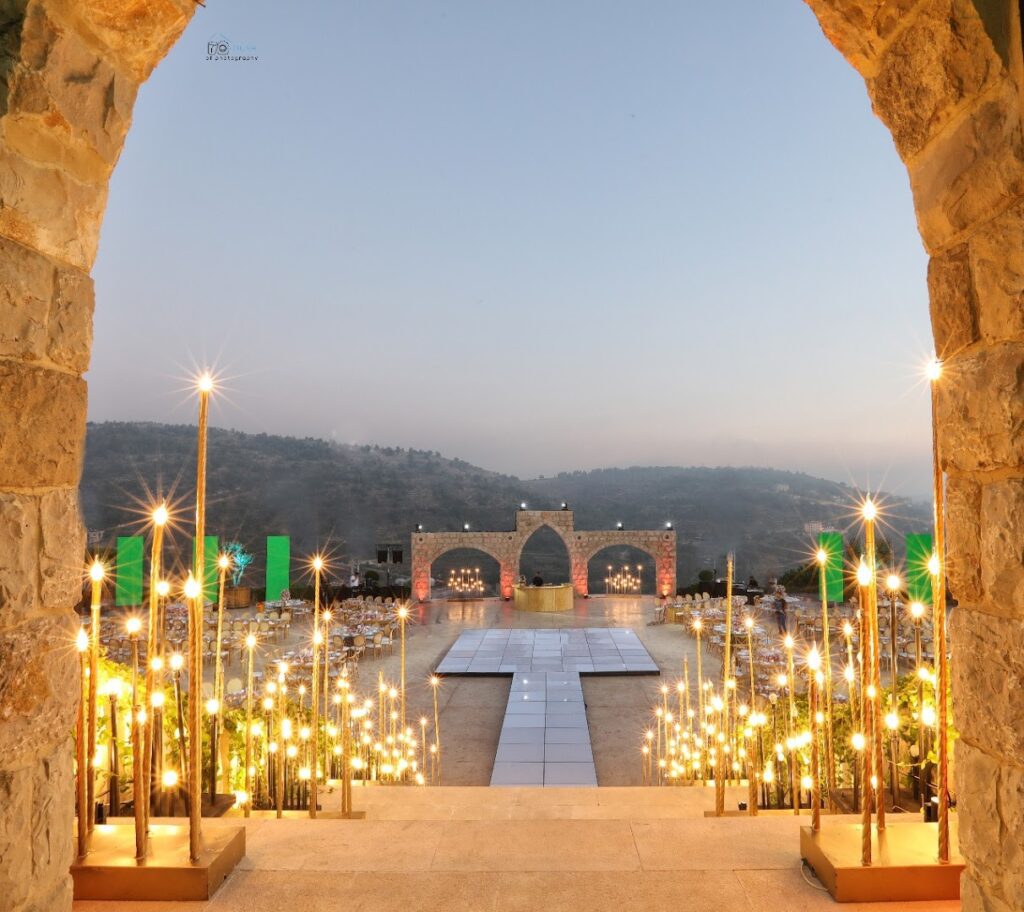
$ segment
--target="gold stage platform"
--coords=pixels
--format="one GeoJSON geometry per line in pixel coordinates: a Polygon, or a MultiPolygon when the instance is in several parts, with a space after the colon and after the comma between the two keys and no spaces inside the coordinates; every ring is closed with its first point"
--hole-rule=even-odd
{"type": "Polygon", "coordinates": [[[86,857],[75,861],[71,867],[74,889],[73,895],[75,900],[168,900],[193,901],[210,899],[245,854],[245,827],[208,827],[203,830],[201,859],[194,865],[189,861],[189,833],[187,825],[152,824],[149,856],[142,864],[135,861],[135,833],[133,825],[97,825],[90,839],[90,851],[86,857]]]}
{"type": "Polygon", "coordinates": [[[937,824],[920,822],[891,823],[880,833],[872,826],[872,865],[861,865],[861,827],[859,823],[823,822],[818,834],[812,834],[810,827],[802,827],[800,833],[801,854],[837,902],[915,901],[956,899],[960,898],[960,876],[965,866],[958,849],[955,815],[950,822],[951,861],[941,865],[937,859],[937,824]]]}
{"type": "Polygon", "coordinates": [[[573,587],[569,584],[562,585],[526,586],[516,586],[514,590],[514,605],[517,610],[537,612],[564,612],[571,611],[573,607],[573,587]]]}

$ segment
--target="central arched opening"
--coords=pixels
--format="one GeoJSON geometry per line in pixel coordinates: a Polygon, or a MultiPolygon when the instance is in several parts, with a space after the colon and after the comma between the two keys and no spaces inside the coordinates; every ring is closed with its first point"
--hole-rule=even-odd
{"type": "Polygon", "coordinates": [[[546,584],[565,584],[571,582],[571,565],[568,549],[562,536],[549,526],[544,525],[533,532],[523,545],[519,559],[519,575],[529,582],[539,577],[546,584]]]}

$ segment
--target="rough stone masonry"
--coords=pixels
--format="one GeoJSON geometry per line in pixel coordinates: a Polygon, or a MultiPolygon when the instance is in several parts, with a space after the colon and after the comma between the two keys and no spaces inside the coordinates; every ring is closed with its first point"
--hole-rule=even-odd
{"type": "MultiPolygon", "coordinates": [[[[195,15],[194,0],[0,0],[0,892],[6,909],[51,911],[69,908],[72,804],[70,735],[75,705],[71,607],[77,599],[84,544],[77,500],[86,410],[85,371],[89,357],[93,300],[91,272],[111,173],[128,130],[137,90],[195,15]]],[[[961,848],[966,859],[964,909],[1024,910],[1024,744],[1024,267],[1024,144],[1020,4],[1014,0],[807,0],[828,38],[863,77],[877,116],[885,123],[908,170],[922,240],[931,258],[928,277],[936,350],[946,363],[940,403],[940,438],[949,488],[949,553],[951,586],[960,603],[952,623],[961,848]]]]}

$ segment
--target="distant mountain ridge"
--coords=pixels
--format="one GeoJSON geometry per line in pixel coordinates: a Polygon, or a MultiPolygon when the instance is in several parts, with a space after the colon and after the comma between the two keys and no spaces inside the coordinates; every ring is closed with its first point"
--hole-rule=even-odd
{"type": "MultiPolygon", "coordinates": [[[[853,488],[801,473],[762,468],[636,467],[567,472],[552,477],[522,480],[424,450],[344,445],[313,438],[295,438],[212,428],[209,435],[207,531],[258,545],[267,534],[290,534],[296,554],[308,552],[329,541],[344,540],[343,554],[367,560],[378,542],[407,542],[417,522],[427,529],[459,529],[465,521],[479,529],[509,529],[519,504],[554,509],[565,500],[574,511],[578,528],[610,528],[620,521],[631,528],[659,528],[670,520],[679,533],[679,582],[688,582],[704,567],[720,569],[727,549],[736,552],[738,575],[771,576],[806,559],[815,522],[842,529],[852,525],[853,488]]],[[[152,423],[109,422],[89,424],[81,492],[86,525],[108,540],[138,526],[138,505],[151,499],[146,492],[169,492],[187,504],[192,503],[195,466],[195,427],[152,423]]],[[[930,513],[925,506],[905,499],[885,498],[887,520],[895,532],[928,530],[930,513]]]]}

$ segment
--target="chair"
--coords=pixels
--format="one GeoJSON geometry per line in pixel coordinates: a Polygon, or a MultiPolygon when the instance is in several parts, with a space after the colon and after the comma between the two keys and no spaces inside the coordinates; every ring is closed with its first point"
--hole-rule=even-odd
{"type": "Polygon", "coordinates": [[[353,638],[353,643],[351,649],[351,655],[358,661],[365,653],[367,646],[366,640],[364,636],[360,634],[356,634],[353,638]]]}

